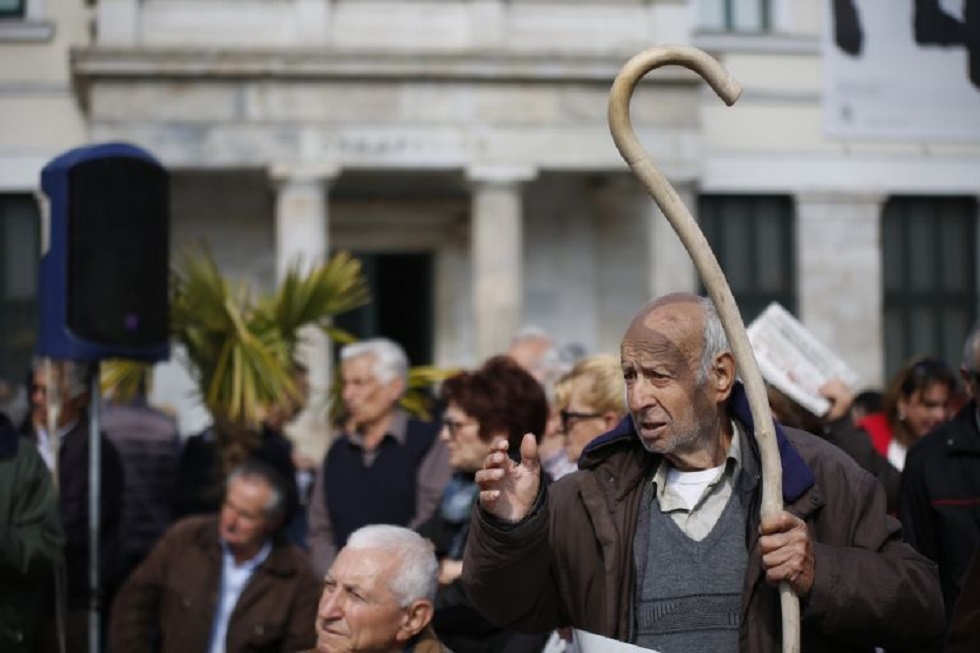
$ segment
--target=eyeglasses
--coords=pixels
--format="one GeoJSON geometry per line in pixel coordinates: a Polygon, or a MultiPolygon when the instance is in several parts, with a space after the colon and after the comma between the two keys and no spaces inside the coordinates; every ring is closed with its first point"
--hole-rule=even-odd
{"type": "Polygon", "coordinates": [[[451,437],[456,437],[459,430],[476,423],[471,421],[455,421],[445,417],[442,421],[443,427],[447,429],[451,437]]]}
{"type": "Polygon", "coordinates": [[[561,422],[563,431],[567,433],[571,428],[573,421],[586,419],[590,419],[602,417],[602,413],[587,413],[570,411],[562,409],[560,413],[561,422]]]}

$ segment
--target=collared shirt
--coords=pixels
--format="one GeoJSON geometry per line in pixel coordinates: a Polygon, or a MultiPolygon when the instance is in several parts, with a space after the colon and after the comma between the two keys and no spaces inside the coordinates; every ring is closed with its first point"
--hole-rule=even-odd
{"type": "MultiPolygon", "coordinates": [[[[46,429],[39,426],[36,430],[36,445],[39,452],[48,469],[53,471],[55,453],[52,449],[49,436],[46,429]]],[[[74,419],[56,430],[58,441],[59,449],[66,435],[73,430],[78,423],[78,419],[74,419]]]]}
{"type": "Polygon", "coordinates": [[[654,495],[662,513],[669,514],[671,518],[684,533],[696,541],[703,539],[712,529],[720,517],[736,485],[738,475],[742,467],[741,425],[732,420],[733,435],[725,463],[715,478],[710,481],[698,500],[689,509],[687,500],[667,483],[668,472],[673,468],[666,458],[662,459],[653,477],[654,495]]]}
{"type": "Polygon", "coordinates": [[[241,594],[255,570],[270,554],[272,547],[271,541],[267,541],[255,557],[236,565],[233,553],[225,542],[221,540],[222,556],[222,566],[218,600],[212,626],[209,653],[224,653],[227,631],[231,615],[241,594]]]}
{"type": "MultiPolygon", "coordinates": [[[[389,437],[393,438],[399,445],[405,445],[407,434],[408,418],[406,413],[400,410],[395,410],[391,418],[386,432],[382,437],[382,439],[389,437]]],[[[375,447],[371,449],[366,448],[364,444],[364,437],[362,433],[356,430],[344,434],[350,443],[361,449],[362,453],[362,458],[365,466],[370,466],[374,461],[378,454],[379,447],[375,447]]]]}

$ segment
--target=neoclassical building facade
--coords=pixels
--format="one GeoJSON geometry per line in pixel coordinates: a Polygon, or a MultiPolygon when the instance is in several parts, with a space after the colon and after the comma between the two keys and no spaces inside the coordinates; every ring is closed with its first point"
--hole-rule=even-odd
{"type": "MultiPolygon", "coordinates": [[[[824,3],[764,0],[100,0],[88,11],[80,0],[74,13],[46,11],[74,26],[78,38],[60,50],[77,128],[56,144],[123,140],[142,146],[158,157],[171,172],[172,240],[176,248],[206,241],[225,271],[268,289],[294,259],[318,260],[341,248],[362,257],[376,296],[372,306],[343,323],[363,335],[384,334],[403,341],[416,364],[470,365],[505,349],[516,330],[533,324],[589,351],[615,351],[628,318],[647,298],[664,292],[701,289],[694,270],[673,232],[617,154],[606,124],[607,99],[612,80],[627,58],[653,44],[675,43],[699,46],[717,57],[746,88],[741,101],[729,109],[693,73],[663,68],[640,83],[632,104],[633,124],[660,168],[703,223],[748,319],[773,299],[785,304],[858,370],[865,386],[880,385],[901,358],[923,349],[951,358],[976,310],[980,137],[962,142],[886,142],[828,138],[822,127],[824,3]]],[[[15,145],[0,143],[0,189],[12,191],[15,145]]],[[[328,353],[322,342],[309,351],[317,379],[325,384],[328,353]]],[[[29,164],[19,170],[19,192],[32,192],[29,164]]],[[[51,142],[38,153],[58,153],[51,142]]]]}

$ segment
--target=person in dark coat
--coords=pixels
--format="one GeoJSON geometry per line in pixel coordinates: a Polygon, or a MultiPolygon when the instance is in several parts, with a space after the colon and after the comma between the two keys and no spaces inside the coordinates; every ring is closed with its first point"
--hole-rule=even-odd
{"type": "Polygon", "coordinates": [[[54,589],[54,571],[62,564],[64,537],[61,528],[57,497],[49,471],[33,445],[17,433],[7,416],[0,412],[0,589],[0,651],[12,653],[30,653],[34,651],[46,596],[54,589]]]}
{"type": "Polygon", "coordinates": [[[966,338],[960,372],[971,399],[952,419],[918,441],[909,451],[902,478],[899,502],[900,516],[907,541],[922,553],[938,564],[945,607],[948,614],[952,611],[974,552],[980,543],[980,432],[977,398],[980,394],[980,322],[966,338]]]}
{"type": "Polygon", "coordinates": [[[523,437],[519,464],[507,456],[507,441],[496,441],[476,479],[480,487],[479,507],[474,510],[463,565],[463,583],[475,606],[497,625],[534,632],[569,626],[659,651],[731,651],[774,652],[782,649],[778,584],[786,583],[801,600],[801,650],[816,652],[907,650],[935,645],[944,635],[945,621],[935,565],[902,541],[899,523],[886,514],[884,493],[879,483],[844,453],[814,435],[775,426],[784,509],[763,521],[760,516],[761,458],[744,388],[736,380],[735,361],[712,301],[680,292],[653,301],[634,316],[621,343],[621,361],[630,416],[585,448],[578,471],[549,486],[542,483],[534,437],[523,437]]]}
{"type": "Polygon", "coordinates": [[[539,652],[546,637],[520,634],[498,628],[489,622],[470,602],[459,580],[471,512],[478,490],[473,475],[480,469],[494,439],[505,438],[516,447],[525,433],[542,433],[548,418],[549,408],[543,388],[534,377],[509,357],[499,356],[490,359],[479,369],[449,378],[442,384],[441,395],[447,404],[439,437],[446,445],[454,473],[435,515],[419,528],[419,533],[433,542],[440,563],[439,588],[436,595],[433,625],[441,640],[456,653],[539,652]]]}
{"type": "Polygon", "coordinates": [[[946,653],[975,653],[980,650],[980,546],[973,557],[970,565],[963,579],[962,586],[950,618],[949,628],[946,645],[946,653]]]}
{"type": "Polygon", "coordinates": [[[375,338],[346,345],[341,351],[342,397],[346,419],[345,427],[329,448],[318,470],[309,504],[309,542],[313,565],[318,574],[324,574],[351,532],[364,525],[382,523],[416,528],[433,514],[451,474],[445,444],[438,439],[438,426],[434,423],[414,418],[399,407],[399,400],[407,387],[408,359],[400,345],[386,338],[375,338]]]}
{"type": "Polygon", "coordinates": [[[112,613],[109,642],[113,653],[137,653],[152,650],[162,653],[222,652],[229,653],[279,653],[299,650],[313,645],[318,584],[305,553],[287,542],[277,528],[284,518],[286,494],[278,474],[268,466],[257,462],[247,462],[229,473],[220,514],[188,517],[174,524],[122,587],[112,613]]]}
{"type": "MultiPolygon", "coordinates": [[[[93,592],[89,579],[90,554],[89,539],[89,469],[90,465],[89,390],[93,369],[90,365],[73,361],[51,361],[52,378],[49,383],[46,370],[50,367],[38,358],[33,364],[31,395],[32,409],[28,433],[48,467],[57,471],[60,518],[66,539],[65,550],[67,614],[65,634],[74,651],[85,652],[88,644],[89,613],[93,592]],[[60,403],[55,434],[47,433],[48,401],[60,403]]],[[[110,604],[122,572],[121,527],[124,470],[118,450],[103,432],[100,436],[99,548],[98,557],[100,584],[95,596],[101,612],[110,604]]],[[[53,645],[46,643],[47,651],[53,645]]]]}
{"type": "Polygon", "coordinates": [[[174,494],[177,487],[177,463],[180,450],[180,441],[176,419],[148,405],[145,387],[141,385],[136,395],[128,401],[109,400],[101,413],[102,430],[118,449],[125,471],[125,485],[122,520],[122,547],[124,558],[123,577],[139,564],[173,520],[174,508],[174,494]]]}

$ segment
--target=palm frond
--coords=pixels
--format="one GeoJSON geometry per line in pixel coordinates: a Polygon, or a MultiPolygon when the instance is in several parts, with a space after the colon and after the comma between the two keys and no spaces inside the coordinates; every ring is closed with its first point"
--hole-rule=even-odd
{"type": "Polygon", "coordinates": [[[148,392],[150,388],[152,375],[152,366],[146,363],[127,359],[111,359],[103,361],[100,365],[100,386],[103,393],[107,398],[123,403],[130,402],[142,392],[148,392]]]}
{"type": "Polygon", "coordinates": [[[367,302],[369,295],[359,262],[346,253],[337,254],[325,264],[304,273],[299,262],[292,265],[278,290],[274,294],[255,298],[247,283],[230,281],[223,276],[209,250],[204,246],[197,251],[185,250],[178,254],[172,274],[171,336],[183,346],[201,390],[202,398],[218,424],[229,425],[229,430],[236,431],[257,425],[270,406],[299,399],[292,366],[302,327],[317,326],[331,336],[347,340],[350,336],[330,325],[331,316],[367,302]]]}

